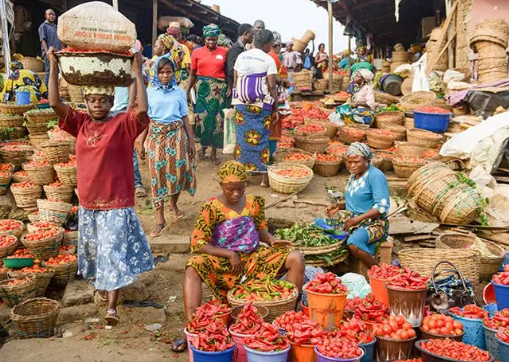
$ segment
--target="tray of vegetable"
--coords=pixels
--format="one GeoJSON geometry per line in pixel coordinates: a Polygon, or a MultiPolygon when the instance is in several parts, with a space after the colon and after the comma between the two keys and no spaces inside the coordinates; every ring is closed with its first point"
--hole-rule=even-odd
{"type": "Polygon", "coordinates": [[[296,223],[292,227],[285,229],[279,229],[276,233],[276,237],[282,240],[287,240],[293,243],[297,250],[299,250],[305,255],[314,255],[328,253],[339,249],[344,246],[344,242],[339,241],[327,233],[326,233],[324,229],[314,224],[307,224],[296,223]]]}

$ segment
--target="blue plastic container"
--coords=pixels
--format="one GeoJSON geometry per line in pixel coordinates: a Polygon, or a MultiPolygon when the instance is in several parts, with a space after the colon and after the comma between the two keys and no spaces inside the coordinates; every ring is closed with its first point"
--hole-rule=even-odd
{"type": "Polygon", "coordinates": [[[276,352],[266,352],[256,351],[247,347],[245,347],[248,362],[287,362],[290,350],[290,345],[288,348],[282,351],[276,352]]]}
{"type": "Polygon", "coordinates": [[[232,362],[234,353],[236,346],[233,347],[225,351],[219,352],[209,352],[201,351],[196,349],[191,345],[189,345],[193,354],[194,362],[232,362]]]}
{"type": "Polygon", "coordinates": [[[18,105],[27,105],[31,103],[31,96],[30,92],[26,91],[20,91],[15,93],[16,103],[18,105]]]}
{"type": "Polygon", "coordinates": [[[448,129],[450,120],[452,113],[442,114],[422,112],[414,110],[414,123],[416,128],[426,130],[437,133],[444,133],[448,129]]]}
{"type": "Polygon", "coordinates": [[[498,308],[496,303],[491,303],[484,306],[483,309],[488,312],[490,318],[493,318],[494,314],[495,315],[497,311],[498,313],[498,308]]]}
{"type": "Polygon", "coordinates": [[[500,361],[503,362],[509,362],[509,343],[506,343],[502,341],[497,338],[497,340],[499,344],[499,353],[500,361]]]}
{"type": "Polygon", "coordinates": [[[316,361],[319,362],[359,362],[363,359],[366,354],[365,350],[361,346],[362,352],[363,352],[361,356],[354,358],[347,359],[335,358],[328,357],[323,355],[318,352],[317,347],[315,347],[315,352],[317,357],[316,361]]]}
{"type": "Polygon", "coordinates": [[[374,349],[377,339],[375,338],[372,342],[358,345],[363,348],[365,353],[361,360],[361,362],[371,362],[373,359],[374,349]]]}
{"type": "Polygon", "coordinates": [[[494,357],[495,357],[495,360],[499,360],[499,342],[496,336],[498,330],[489,328],[484,325],[483,325],[485,336],[485,342],[487,351],[494,357]]]}
{"type": "Polygon", "coordinates": [[[504,265],[505,265],[509,264],[509,253],[506,253],[506,257],[499,269],[499,271],[503,271],[503,269],[504,265]]]}
{"type": "Polygon", "coordinates": [[[463,336],[462,342],[467,344],[472,345],[485,350],[486,348],[484,329],[481,319],[471,319],[462,317],[452,314],[453,318],[459,321],[463,324],[463,328],[465,332],[463,336]]]}
{"type": "Polygon", "coordinates": [[[509,286],[499,284],[492,282],[495,292],[498,309],[499,310],[501,310],[505,308],[509,308],[509,286]]]}

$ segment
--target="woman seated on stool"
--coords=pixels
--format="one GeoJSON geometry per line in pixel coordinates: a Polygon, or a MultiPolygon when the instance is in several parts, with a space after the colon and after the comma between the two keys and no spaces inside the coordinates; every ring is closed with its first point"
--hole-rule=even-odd
{"type": "Polygon", "coordinates": [[[265,201],[263,197],[245,194],[247,175],[243,165],[235,160],[224,163],[218,173],[222,193],[206,202],[202,207],[192,234],[191,251],[197,254],[189,259],[185,273],[184,290],[184,298],[186,317],[191,320],[193,312],[200,306],[202,299],[202,280],[206,283],[215,297],[226,301],[227,292],[235,286],[244,275],[249,279],[264,279],[268,277],[275,278],[287,274],[287,280],[301,290],[303,284],[305,264],[302,254],[289,247],[290,242],[277,240],[268,232],[265,214],[265,201]],[[266,243],[269,247],[260,245],[260,241],[266,243]]]}
{"type": "Polygon", "coordinates": [[[344,230],[349,232],[347,244],[352,255],[363,263],[368,269],[376,263],[374,256],[381,242],[385,241],[388,235],[389,223],[387,219],[387,214],[389,210],[389,189],[385,175],[378,169],[371,164],[372,153],[370,148],[366,144],[355,142],[348,149],[346,156],[346,163],[351,174],[345,189],[346,210],[340,211],[341,207],[337,205],[330,206],[327,210],[327,216],[332,217],[339,212],[338,218],[340,222],[344,223],[344,230]]]}

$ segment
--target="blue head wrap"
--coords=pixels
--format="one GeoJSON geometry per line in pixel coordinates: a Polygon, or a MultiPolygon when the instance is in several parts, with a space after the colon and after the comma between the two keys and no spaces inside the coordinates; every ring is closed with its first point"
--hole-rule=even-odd
{"type": "Polygon", "coordinates": [[[175,63],[171,57],[170,53],[169,53],[157,58],[154,64],[154,74],[153,78],[151,82],[151,87],[157,88],[163,90],[161,91],[165,92],[172,90],[174,87],[177,87],[177,83],[175,75],[175,71],[176,67],[175,63]],[[165,85],[161,82],[158,75],[159,67],[159,62],[164,58],[165,58],[169,60],[172,66],[174,72],[173,77],[169,84],[165,85]]]}
{"type": "Polygon", "coordinates": [[[364,157],[369,160],[371,160],[373,156],[373,154],[369,146],[363,143],[357,142],[353,142],[349,147],[346,154],[348,156],[360,156],[364,157]]]}

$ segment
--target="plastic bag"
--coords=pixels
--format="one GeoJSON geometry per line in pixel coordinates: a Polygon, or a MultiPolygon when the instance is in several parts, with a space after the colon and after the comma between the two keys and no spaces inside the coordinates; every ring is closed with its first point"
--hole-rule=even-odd
{"type": "Polygon", "coordinates": [[[352,273],[345,273],[341,278],[341,282],[348,287],[348,300],[355,297],[359,297],[364,298],[367,294],[371,293],[371,287],[364,277],[363,275],[352,273]]]}
{"type": "Polygon", "coordinates": [[[235,110],[236,109],[232,108],[225,111],[224,124],[224,128],[223,139],[224,143],[223,150],[223,154],[233,154],[235,150],[236,142],[236,134],[234,118],[235,116],[235,110]]]}

